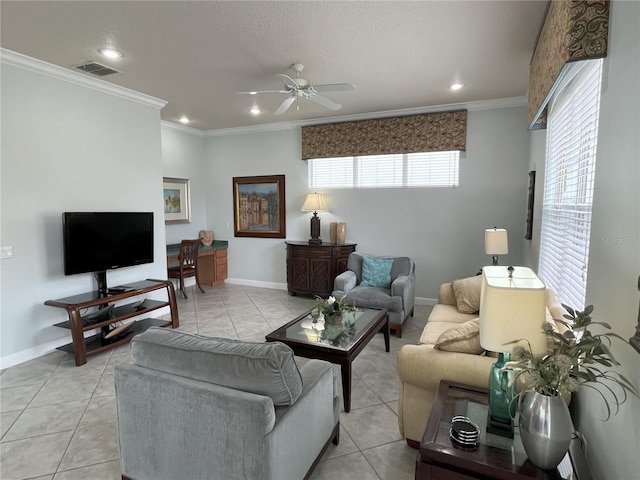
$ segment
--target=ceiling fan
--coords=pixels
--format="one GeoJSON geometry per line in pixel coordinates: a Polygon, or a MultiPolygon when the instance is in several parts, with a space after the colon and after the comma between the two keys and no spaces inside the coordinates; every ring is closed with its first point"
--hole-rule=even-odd
{"type": "Polygon", "coordinates": [[[260,93],[283,93],[289,95],[281,104],[275,112],[275,115],[280,115],[286,112],[293,103],[296,102],[297,111],[299,108],[298,99],[305,98],[332,110],[339,110],[342,105],[323,96],[319,93],[331,92],[348,91],[355,90],[355,86],[350,83],[344,83],[313,85],[307,80],[299,76],[304,69],[304,65],[297,63],[290,66],[295,74],[295,79],[285,74],[277,74],[282,80],[284,85],[284,89],[278,90],[270,90],[243,92],[237,92],[240,94],[249,94],[254,95],[260,93]]]}

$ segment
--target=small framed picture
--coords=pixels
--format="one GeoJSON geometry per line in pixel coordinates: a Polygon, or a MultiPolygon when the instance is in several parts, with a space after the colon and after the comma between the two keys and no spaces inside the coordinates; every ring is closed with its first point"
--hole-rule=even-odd
{"type": "Polygon", "coordinates": [[[285,201],[285,175],[275,175],[272,176],[233,177],[234,230],[234,236],[241,237],[286,238],[285,201]]]}
{"type": "Polygon", "coordinates": [[[190,181],[186,179],[163,177],[163,194],[164,204],[165,224],[191,223],[190,197],[190,181]]]}

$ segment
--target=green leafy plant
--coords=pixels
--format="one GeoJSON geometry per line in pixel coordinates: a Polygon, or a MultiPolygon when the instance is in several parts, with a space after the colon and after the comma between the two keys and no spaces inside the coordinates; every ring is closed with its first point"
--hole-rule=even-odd
{"type": "Polygon", "coordinates": [[[331,296],[327,299],[324,299],[318,296],[316,296],[317,301],[316,306],[313,310],[326,316],[333,314],[356,310],[356,308],[346,303],[345,299],[346,295],[344,295],[337,299],[333,296],[331,296]]]}
{"type": "MultiPolygon", "coordinates": [[[[611,331],[611,326],[604,322],[594,322],[591,317],[593,306],[589,305],[581,312],[563,304],[567,312],[564,316],[564,320],[554,320],[568,328],[562,334],[545,322],[544,332],[550,338],[553,348],[547,354],[534,355],[531,350],[518,345],[514,347],[510,362],[506,363],[504,369],[515,372],[509,383],[520,391],[517,396],[521,399],[527,391],[533,390],[546,395],[567,395],[583,386],[593,388],[603,399],[607,409],[606,421],[611,415],[611,405],[615,405],[615,414],[630,394],[640,398],[637,388],[623,375],[613,368],[620,365],[611,351],[612,338],[616,338],[627,344],[623,338],[612,332],[593,334],[589,327],[596,326],[611,331]]],[[[524,341],[528,344],[525,338],[508,342],[512,344],[524,341]]]]}

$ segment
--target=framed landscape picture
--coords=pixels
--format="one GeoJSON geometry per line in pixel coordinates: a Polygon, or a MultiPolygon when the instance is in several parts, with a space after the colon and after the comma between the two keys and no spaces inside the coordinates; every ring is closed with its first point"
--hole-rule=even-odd
{"type": "Polygon", "coordinates": [[[285,238],[286,234],[285,203],[285,175],[280,175],[268,176],[233,177],[234,232],[235,237],[285,238]]]}
{"type": "Polygon", "coordinates": [[[190,198],[190,183],[188,179],[171,178],[163,177],[163,196],[164,204],[165,224],[191,223],[190,198]]]}

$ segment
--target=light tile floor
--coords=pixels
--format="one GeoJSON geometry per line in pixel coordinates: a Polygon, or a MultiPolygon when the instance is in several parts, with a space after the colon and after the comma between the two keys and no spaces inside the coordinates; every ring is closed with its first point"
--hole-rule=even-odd
{"type": "MultiPolygon", "coordinates": [[[[120,472],[113,379],[113,369],[116,364],[131,361],[127,345],[89,358],[88,364],[76,368],[72,355],[57,351],[2,371],[0,375],[0,479],[5,480],[119,480],[120,472]]],[[[417,342],[432,307],[416,306],[414,317],[405,322],[403,338],[391,337],[391,352],[385,353],[383,335],[375,336],[353,364],[352,412],[341,414],[340,445],[330,446],[312,476],[311,480],[408,480],[414,478],[416,451],[408,447],[399,434],[397,422],[398,383],[396,369],[396,355],[402,345],[417,342]]],[[[289,296],[285,291],[233,285],[207,289],[204,295],[189,288],[187,301],[178,293],[180,330],[203,334],[263,342],[265,335],[315,304],[313,299],[289,296]]]]}

